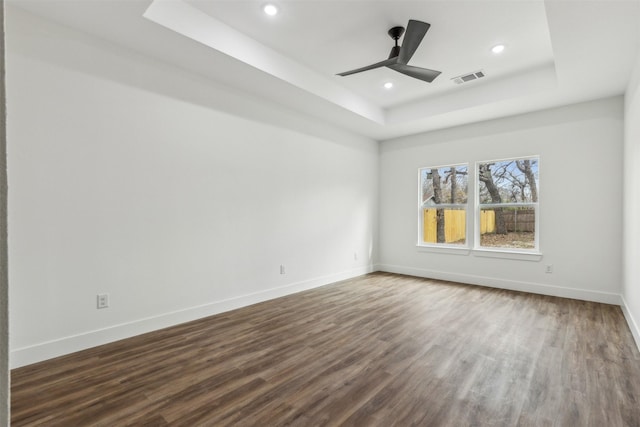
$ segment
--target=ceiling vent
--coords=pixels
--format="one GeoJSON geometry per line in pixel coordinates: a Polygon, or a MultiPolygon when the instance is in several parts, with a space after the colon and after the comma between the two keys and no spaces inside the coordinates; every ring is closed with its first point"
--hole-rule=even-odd
{"type": "Polygon", "coordinates": [[[462,75],[451,79],[452,80],[457,84],[461,84],[467,82],[481,78],[483,78],[485,75],[483,71],[478,71],[471,73],[462,75]]]}

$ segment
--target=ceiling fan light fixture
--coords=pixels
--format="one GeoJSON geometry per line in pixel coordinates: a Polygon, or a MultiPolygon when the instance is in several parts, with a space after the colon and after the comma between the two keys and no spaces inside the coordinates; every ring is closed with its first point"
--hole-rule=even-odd
{"type": "Polygon", "coordinates": [[[271,4],[266,4],[263,8],[264,13],[268,15],[269,16],[273,16],[277,15],[278,11],[278,9],[275,5],[271,4]]]}
{"type": "Polygon", "coordinates": [[[494,54],[499,54],[503,52],[505,48],[505,45],[503,44],[499,44],[492,47],[491,50],[494,54]]]}

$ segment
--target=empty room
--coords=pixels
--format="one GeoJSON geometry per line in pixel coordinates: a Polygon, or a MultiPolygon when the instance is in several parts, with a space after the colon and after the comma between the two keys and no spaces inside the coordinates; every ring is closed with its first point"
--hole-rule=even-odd
{"type": "Polygon", "coordinates": [[[537,0],[401,1],[331,0],[218,1],[190,0],[2,0],[2,42],[0,218],[0,425],[25,426],[640,426],[640,1],[537,0]]]}

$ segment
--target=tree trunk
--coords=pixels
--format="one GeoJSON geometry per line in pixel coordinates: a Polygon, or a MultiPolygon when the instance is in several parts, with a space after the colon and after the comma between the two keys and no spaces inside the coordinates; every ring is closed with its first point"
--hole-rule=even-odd
{"type": "MultiPolygon", "coordinates": [[[[485,185],[493,203],[497,204],[502,203],[502,200],[498,189],[493,180],[490,168],[490,165],[482,165],[480,168],[479,178],[485,185]]],[[[496,227],[496,234],[506,235],[507,231],[502,208],[498,207],[494,208],[496,227]]]]}
{"type": "Polygon", "coordinates": [[[537,187],[535,179],[531,166],[531,160],[524,160],[522,166],[519,161],[516,163],[518,168],[524,173],[528,184],[531,191],[532,201],[534,203],[538,202],[538,198],[537,187]]]}
{"type": "Polygon", "coordinates": [[[503,208],[495,208],[494,210],[495,214],[496,228],[496,234],[506,235],[508,233],[505,222],[503,208]]]}
{"type": "MultiPolygon", "coordinates": [[[[440,176],[437,168],[431,170],[433,186],[434,194],[434,201],[437,205],[442,203],[442,193],[440,176]]],[[[437,236],[437,243],[445,243],[445,230],[444,209],[437,209],[436,212],[437,236]]]]}
{"type": "Polygon", "coordinates": [[[451,180],[451,199],[450,203],[454,204],[456,203],[457,183],[457,171],[455,167],[451,167],[451,174],[450,178],[451,180]]]}

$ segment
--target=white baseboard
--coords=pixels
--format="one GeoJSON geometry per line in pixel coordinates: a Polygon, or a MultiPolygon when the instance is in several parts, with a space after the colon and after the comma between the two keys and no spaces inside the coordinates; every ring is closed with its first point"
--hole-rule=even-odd
{"type": "Polygon", "coordinates": [[[10,360],[12,369],[82,350],[183,323],[280,297],[355,277],[374,271],[373,266],[369,265],[330,275],[310,279],[246,295],[209,303],[199,306],[112,326],[107,328],[87,332],[12,350],[10,360]]]}
{"type": "Polygon", "coordinates": [[[375,268],[379,271],[402,274],[420,277],[451,281],[461,283],[479,285],[491,287],[532,293],[553,296],[618,305],[621,305],[622,300],[619,294],[555,286],[529,282],[500,279],[497,278],[447,272],[386,264],[378,264],[375,268]]]}
{"type": "Polygon", "coordinates": [[[622,302],[621,307],[626,320],[634,338],[636,345],[640,352],[640,330],[639,323],[634,318],[629,309],[624,296],[621,296],[622,302]]]}

